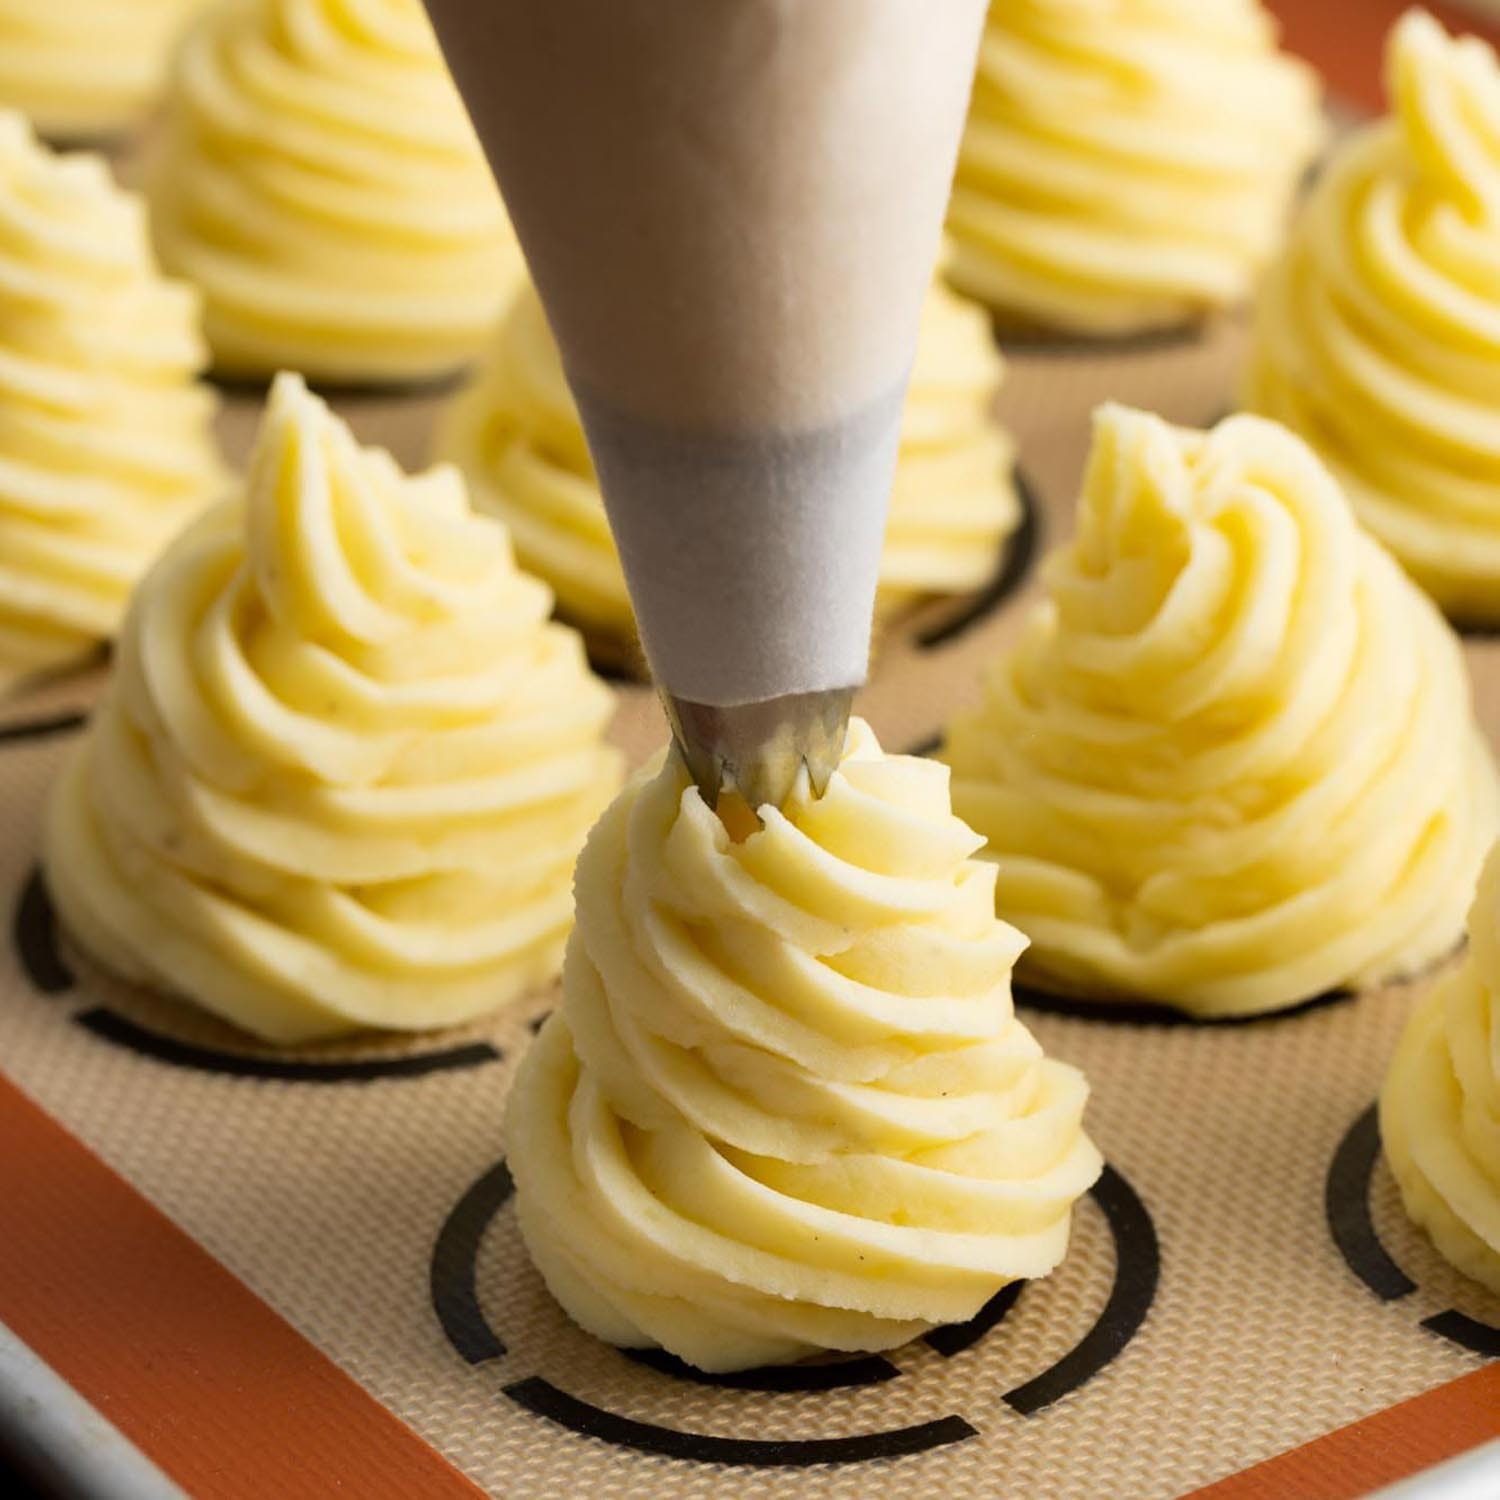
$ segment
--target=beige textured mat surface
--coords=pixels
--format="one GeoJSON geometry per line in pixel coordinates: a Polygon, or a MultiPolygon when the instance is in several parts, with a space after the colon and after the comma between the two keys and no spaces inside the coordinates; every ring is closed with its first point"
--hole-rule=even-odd
{"type": "MultiPolygon", "coordinates": [[[[114,986],[58,943],[33,874],[42,801],[99,678],[86,672],[0,707],[0,896],[12,933],[0,953],[0,1060],[10,1076],[375,1395],[486,1488],[506,1497],[876,1496],[1172,1497],[1456,1376],[1500,1353],[1500,1301],[1463,1284],[1403,1222],[1368,1124],[1353,1130],[1374,1095],[1412,993],[1393,989],[1247,1025],[1193,1027],[1027,1013],[1047,1050],[1086,1069],[1094,1086],[1090,1124],[1113,1169],[1079,1213],[1073,1253],[1056,1276],[992,1307],[977,1324],[877,1359],[732,1385],[712,1385],[602,1348],[567,1324],[526,1262],[506,1198],[501,1125],[506,1087],[550,994],[492,1023],[437,1037],[271,1054],[186,1009],[114,986]]],[[[1113,351],[1013,350],[1003,412],[1018,436],[1044,545],[1066,529],[1093,403],[1108,394],[1196,424],[1227,409],[1242,330],[1228,322],[1204,337],[1113,351]]],[[[862,709],[890,749],[920,746],[976,687],[979,670],[1011,636],[1037,579],[1033,568],[1020,589],[935,646],[916,643],[959,613],[951,602],[901,624],[883,641],[862,709]]],[[[435,397],[341,400],[361,437],[387,442],[408,465],[422,460],[435,397]]],[[[664,738],[660,717],[644,689],[623,687],[616,737],[638,758],[664,738]]],[[[1500,644],[1469,642],[1485,727],[1500,743],[1500,644]]],[[[233,456],[243,456],[258,403],[243,392],[230,399],[223,426],[233,456]]]]}

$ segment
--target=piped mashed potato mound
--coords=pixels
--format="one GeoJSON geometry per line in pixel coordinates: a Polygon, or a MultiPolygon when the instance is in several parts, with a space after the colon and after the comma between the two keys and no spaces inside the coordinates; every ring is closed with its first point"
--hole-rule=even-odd
{"type": "Polygon", "coordinates": [[[674,759],[628,788],[600,822],[578,864],[578,921],[564,969],[564,1000],[523,1061],[508,1113],[509,1155],[525,1242],[554,1295],[585,1329],[619,1346],[660,1346],[704,1370],[724,1371],[795,1359],[815,1351],[888,1349],[937,1324],[968,1319],[1007,1282],[1049,1273],[1066,1253],[1072,1206],[1099,1175],[1100,1157],[1081,1129],[1087,1086],[1077,1071],[1048,1059],[1012,1010],[1009,975],[1025,939],[994,916],[994,867],[971,858],[981,840],[951,813],[945,767],[883,752],[866,725],[853,722],[842,763],[819,801],[802,784],[784,809],[761,808],[762,826],[735,843],[674,759]]]}
{"type": "Polygon", "coordinates": [[[132,126],[149,111],[163,84],[172,47],[194,11],[203,9],[208,0],[0,0],[0,107],[20,109],[48,138],[93,139],[132,126]]]}
{"type": "MultiPolygon", "coordinates": [[[[521,562],[551,584],[566,615],[594,635],[625,642],[634,638],[635,623],[579,416],[539,300],[529,284],[514,298],[476,381],[451,404],[439,435],[438,454],[462,467],[477,503],[501,517],[511,529],[521,562]]],[[[978,591],[997,573],[1003,545],[1021,519],[1013,475],[1014,446],[991,410],[1004,370],[983,312],[940,285],[932,286],[924,306],[917,353],[906,403],[880,573],[879,608],[888,613],[925,596],[978,591]]]]}
{"type": "Polygon", "coordinates": [[[1257,0],[995,0],[990,10],[947,222],[956,249],[950,276],[957,288],[991,306],[1008,324],[1094,336],[1118,336],[1190,322],[1248,297],[1255,276],[1277,250],[1294,188],[1324,138],[1317,81],[1312,69],[1277,50],[1275,24],[1257,0]]]}
{"type": "Polygon", "coordinates": [[[155,236],[165,265],[201,286],[216,369],[252,378],[295,367],[311,379],[352,384],[405,383],[446,375],[476,354],[522,270],[520,253],[471,125],[437,46],[420,0],[221,0],[191,31],[176,61],[149,185],[155,236]]]}
{"type": "Polygon", "coordinates": [[[1300,439],[1260,417],[1230,417],[1208,433],[1180,430],[1146,414],[1110,405],[1099,410],[1074,538],[1046,563],[1046,597],[990,678],[982,703],[951,726],[947,744],[957,812],[985,836],[998,867],[998,912],[1032,939],[1022,976],[1044,988],[1101,999],[1158,1001],[1204,1017],[1271,1011],[1346,985],[1370,985],[1423,968],[1454,948],[1480,863],[1498,825],[1494,764],[1474,721],[1461,648],[1445,621],[1379,545],[1359,529],[1335,481],[1300,439]]]}
{"type": "Polygon", "coordinates": [[[1471,946],[1462,968],[1417,1004],[1392,1062],[1380,1103],[1381,1135],[1409,1217],[1426,1230],[1447,1261],[1500,1295],[1500,854],[1491,853],[1467,925],[1471,946]]]}
{"type": "Polygon", "coordinates": [[[362,1028],[424,1029],[467,1020],[555,977],[572,917],[571,870],[588,828],[620,786],[620,759],[600,738],[612,708],[610,692],[589,673],[576,635],[548,621],[550,593],[516,568],[503,526],[471,512],[458,474],[446,468],[407,478],[385,452],[359,448],[347,428],[294,376],[275,383],[242,498],[214,509],[175,542],[136,592],[108,692],[52,797],[45,853],[45,877],[67,928],[91,954],[116,973],[186,998],[268,1041],[297,1042],[362,1028]]]}
{"type": "Polygon", "coordinates": [[[1500,65],[1492,48],[1475,37],[1451,38],[1426,13],[1410,12],[1393,30],[1386,55],[1392,115],[1357,132],[1341,147],[1311,196],[1285,256],[1262,291],[1244,404],[1286,423],[1313,444],[1341,482],[1360,517],[1443,607],[1459,617],[1500,622],[1500,65]]]}
{"type": "Polygon", "coordinates": [[[214,395],[195,379],[206,362],[193,289],[162,277],[151,254],[142,202],[116,185],[103,159],[87,154],[56,155],[37,141],[21,115],[0,109],[0,694],[27,676],[72,663],[115,634],[132,586],[174,533],[223,489],[227,480],[213,436],[214,395]]]}

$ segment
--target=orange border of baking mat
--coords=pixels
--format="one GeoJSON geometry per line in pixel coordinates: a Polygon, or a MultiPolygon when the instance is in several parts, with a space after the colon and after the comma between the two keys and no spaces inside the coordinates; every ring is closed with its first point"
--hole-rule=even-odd
{"type": "Polygon", "coordinates": [[[196,1500],[322,1500],[343,1492],[370,1500],[480,1500],[485,1493],[388,1411],[129,1184],[0,1075],[0,1195],[5,1221],[0,1236],[0,1320],[196,1500]]]}
{"type": "Polygon", "coordinates": [[[1331,91],[1345,101],[1373,111],[1384,108],[1383,52],[1387,31],[1404,12],[1419,3],[1451,32],[1469,32],[1500,43],[1500,27],[1480,14],[1437,0],[1264,0],[1281,26],[1281,42],[1288,50],[1308,60],[1318,69],[1331,91]]]}
{"type": "MultiPolygon", "coordinates": [[[[480,1500],[484,1492],[395,1417],[93,1153],[0,1074],[0,1194],[8,1221],[0,1239],[0,1320],[197,1500],[321,1500],[342,1490],[375,1500],[480,1500]]],[[[1352,1500],[1500,1435],[1500,1364],[1494,1364],[1195,1492],[1192,1500],[1352,1500]]]]}
{"type": "Polygon", "coordinates": [[[1194,1492],[1187,1500],[1355,1500],[1500,1437],[1500,1365],[1494,1363],[1194,1492]]]}

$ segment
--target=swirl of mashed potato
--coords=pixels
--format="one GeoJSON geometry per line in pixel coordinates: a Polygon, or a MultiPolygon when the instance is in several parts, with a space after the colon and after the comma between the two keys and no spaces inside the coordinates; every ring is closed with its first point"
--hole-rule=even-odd
{"type": "MultiPolygon", "coordinates": [[[[635,638],[634,619],[579,418],[539,299],[528,285],[513,300],[476,381],[451,404],[439,434],[437,453],[463,469],[477,503],[501,517],[512,532],[520,561],[552,586],[566,615],[594,635],[625,642],[635,638]]],[[[928,595],[971,592],[984,586],[997,570],[999,552],[1020,519],[1012,441],[991,414],[1004,369],[983,311],[935,283],[927,296],[905,412],[880,574],[879,606],[886,614],[928,595]]]]}
{"type": "Polygon", "coordinates": [[[1032,939],[1022,974],[1041,987],[1098,998],[1156,1000],[1204,1017],[1270,1011],[1345,985],[1371,985],[1432,963],[1457,943],[1477,870],[1497,827],[1495,767],[1474,721],[1461,648],[1444,620],[1378,544],[1359,529],[1334,480],[1300,439],[1260,417],[1230,417],[1209,433],[1182,431],[1146,414],[1107,405],[1098,412],[1075,538],[1046,564],[1047,597],[991,678],[982,704],[951,727],[947,748],[957,812],[987,837],[998,868],[998,911],[1032,939]]]}
{"type": "Polygon", "coordinates": [[[950,274],[957,288],[991,306],[1010,324],[1113,337],[1191,321],[1246,298],[1256,275],[1276,250],[1295,185],[1323,140],[1318,87],[1313,71],[1276,49],[1274,24],[1257,0],[995,0],[989,15],[947,223],[955,251],[950,274]]]}
{"type": "Polygon", "coordinates": [[[1340,149],[1311,196],[1290,244],[1262,293],[1244,395],[1246,406],[1282,421],[1307,439],[1339,478],[1362,520],[1445,609],[1460,617],[1500,621],[1500,124],[1500,65],[1492,48],[1477,38],[1450,39],[1428,15],[1412,11],[1394,29],[1386,53],[1393,115],[1358,132],[1340,149]]]}
{"type": "Polygon", "coordinates": [[[981,840],[951,813],[945,767],[883,753],[866,725],[853,722],[842,764],[819,801],[802,785],[783,810],[761,808],[762,826],[736,843],[673,759],[626,790],[597,826],[578,865],[578,923],[565,961],[564,999],[521,1064],[506,1123],[522,1231],[534,1260],[563,1307],[587,1330],[619,1346],[660,1346],[707,1371],[792,1360],[817,1350],[873,1350],[896,1346],[935,1324],[970,1318],[1007,1282],[1047,1274],[1066,1253],[1073,1204],[1098,1176],[1101,1159],[1081,1128],[1087,1085],[1076,1070],[1049,1060],[1012,1011],[1009,975],[1025,939],[994,916],[994,867],[970,858],[981,840]]]}
{"type": "Polygon", "coordinates": [[[193,289],[163,279],[152,258],[141,200],[117,187],[102,159],[88,155],[56,155],[38,143],[20,114],[0,110],[0,693],[23,677],[75,661],[115,633],[133,583],[177,530],[227,483],[212,431],[215,397],[194,379],[206,361],[193,289]]]}
{"type": "Polygon", "coordinates": [[[521,271],[521,258],[499,196],[419,0],[222,0],[190,31],[173,71],[163,140],[153,161],[148,188],[158,249],[167,268],[196,282],[204,291],[206,328],[218,370],[252,377],[294,367],[312,379],[355,384],[420,381],[452,371],[476,354],[521,271]]]}
{"type": "Polygon", "coordinates": [[[1380,1102],[1381,1135],[1409,1217],[1426,1230],[1446,1260],[1500,1295],[1500,853],[1490,854],[1469,919],[1470,950],[1462,968],[1421,1001],[1408,1022],[1392,1062],[1380,1102]]]}
{"type": "Polygon", "coordinates": [[[0,106],[18,109],[48,138],[81,139],[111,134],[135,123],[154,103],[163,84],[171,49],[192,12],[203,8],[207,0],[0,0],[0,106]]]}
{"type": "Polygon", "coordinates": [[[419,1029],[463,1021],[554,977],[572,919],[571,868],[588,829],[621,782],[618,755],[601,742],[612,696],[588,671],[577,636],[548,621],[550,593],[515,567],[504,527],[470,511],[459,476],[450,468],[406,478],[384,451],[365,450],[295,376],[275,383],[242,500],[215,508],[175,541],[136,592],[109,691],[51,800],[45,875],[66,927],[110,970],[187,998],[267,1040],[290,1043],[365,1027],[419,1029]]]}

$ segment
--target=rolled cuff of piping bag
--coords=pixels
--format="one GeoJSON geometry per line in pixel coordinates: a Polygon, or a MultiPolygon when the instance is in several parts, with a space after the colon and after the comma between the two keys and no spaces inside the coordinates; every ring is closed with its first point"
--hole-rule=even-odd
{"type": "Polygon", "coordinates": [[[574,386],[649,664],[660,688],[676,698],[719,708],[856,686],[865,680],[879,560],[897,449],[906,381],[904,377],[849,418],[808,430],[723,435],[668,429],[636,418],[574,386]]]}

